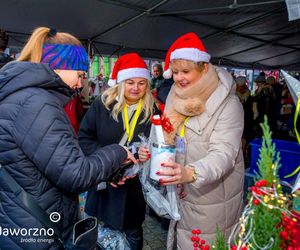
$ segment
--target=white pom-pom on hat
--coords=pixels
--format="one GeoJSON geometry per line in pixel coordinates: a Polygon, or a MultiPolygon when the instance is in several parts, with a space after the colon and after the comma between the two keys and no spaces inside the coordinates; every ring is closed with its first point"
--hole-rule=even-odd
{"type": "Polygon", "coordinates": [[[173,73],[171,69],[169,67],[167,70],[163,72],[163,77],[166,79],[170,79],[171,78],[173,73]]]}
{"type": "Polygon", "coordinates": [[[109,79],[107,84],[111,87],[112,87],[116,85],[116,81],[117,80],[109,79]]]}

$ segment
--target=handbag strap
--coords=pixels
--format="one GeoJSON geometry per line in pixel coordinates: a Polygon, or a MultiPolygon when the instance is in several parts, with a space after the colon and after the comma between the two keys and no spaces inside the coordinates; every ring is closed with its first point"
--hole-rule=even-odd
{"type": "Polygon", "coordinates": [[[24,204],[28,212],[34,217],[39,220],[41,224],[48,228],[52,228],[54,230],[55,238],[59,240],[59,242],[63,244],[63,242],[61,238],[61,232],[56,224],[51,221],[49,216],[38,204],[31,195],[26,192],[14,179],[7,171],[5,168],[0,165],[0,175],[2,180],[6,182],[6,183],[13,192],[18,199],[24,204]]]}

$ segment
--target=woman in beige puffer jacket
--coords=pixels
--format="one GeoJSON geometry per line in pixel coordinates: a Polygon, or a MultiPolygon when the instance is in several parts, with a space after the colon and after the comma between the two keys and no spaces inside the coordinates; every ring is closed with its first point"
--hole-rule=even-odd
{"type": "Polygon", "coordinates": [[[165,138],[168,143],[173,143],[178,145],[179,135],[184,125],[183,141],[184,145],[184,153],[176,155],[176,162],[167,162],[163,165],[170,168],[161,168],[159,172],[162,178],[160,181],[162,185],[168,185],[181,184],[179,204],[181,216],[180,221],[176,222],[172,221],[169,229],[168,240],[168,249],[173,249],[175,236],[177,240],[177,249],[192,249],[193,243],[190,238],[192,229],[201,229],[200,238],[211,244],[215,239],[217,225],[227,240],[233,227],[238,221],[242,207],[243,186],[244,178],[244,165],[241,147],[241,138],[244,124],[242,107],[235,93],[235,84],[230,74],[223,69],[209,64],[210,57],[206,52],[202,43],[196,34],[188,33],[177,40],[171,47],[167,55],[165,67],[168,71],[172,70],[174,82],[166,103],[165,114],[172,124],[174,129],[171,133],[165,134],[165,138]],[[194,46],[191,50],[190,43],[194,46]]]}

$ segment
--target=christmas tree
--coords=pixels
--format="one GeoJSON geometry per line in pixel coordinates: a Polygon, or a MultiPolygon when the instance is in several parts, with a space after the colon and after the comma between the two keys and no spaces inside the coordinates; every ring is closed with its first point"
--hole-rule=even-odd
{"type": "Polygon", "coordinates": [[[270,130],[265,117],[264,124],[260,124],[263,130],[263,137],[258,164],[259,171],[255,185],[251,187],[248,196],[248,203],[245,208],[238,224],[232,232],[229,241],[232,250],[239,249],[245,250],[248,249],[267,249],[274,250],[283,249],[294,250],[294,241],[297,233],[294,229],[298,222],[289,210],[289,205],[288,198],[283,194],[278,175],[278,170],[280,166],[280,155],[276,151],[275,144],[272,142],[270,130]]]}
{"type": "MultiPolygon", "coordinates": [[[[275,144],[272,142],[270,130],[265,117],[265,122],[261,125],[263,132],[262,145],[260,149],[260,155],[258,161],[258,167],[259,171],[256,176],[255,185],[249,188],[249,192],[247,198],[247,204],[245,207],[238,223],[233,230],[227,242],[217,227],[217,238],[215,244],[212,245],[211,249],[222,250],[274,250],[286,249],[289,250],[300,250],[298,246],[298,238],[300,233],[299,228],[299,216],[291,211],[291,196],[285,195],[282,190],[278,175],[278,170],[280,166],[280,155],[276,151],[275,144]]],[[[197,249],[195,242],[199,238],[192,238],[194,249],[197,249]]],[[[197,248],[204,249],[199,243],[197,248]]]]}

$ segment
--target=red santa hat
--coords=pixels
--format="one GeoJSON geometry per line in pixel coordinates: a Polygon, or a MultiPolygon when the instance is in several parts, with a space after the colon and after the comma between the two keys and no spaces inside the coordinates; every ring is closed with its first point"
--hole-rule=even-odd
{"type": "Polygon", "coordinates": [[[108,81],[108,85],[112,87],[116,84],[128,79],[138,77],[144,78],[148,80],[150,80],[150,71],[148,70],[146,65],[143,59],[136,53],[129,53],[119,57],[114,66],[112,73],[110,77],[111,79],[108,81]]]}
{"type": "Polygon", "coordinates": [[[206,50],[202,42],[196,34],[192,32],[190,32],[180,37],[172,44],[167,53],[165,60],[164,72],[163,74],[164,78],[168,79],[172,77],[172,71],[170,68],[170,61],[174,60],[175,59],[180,59],[189,60],[195,62],[209,62],[211,57],[206,51],[206,50]]]}

